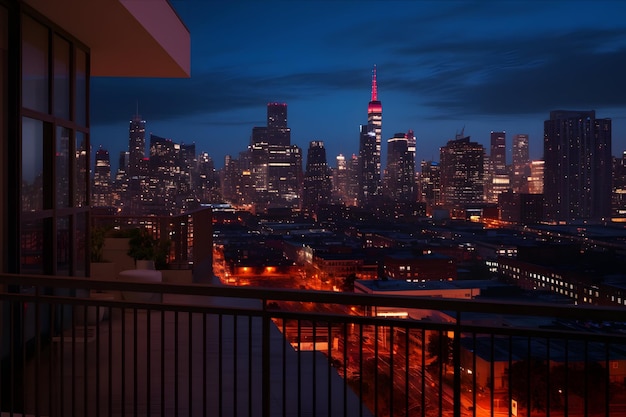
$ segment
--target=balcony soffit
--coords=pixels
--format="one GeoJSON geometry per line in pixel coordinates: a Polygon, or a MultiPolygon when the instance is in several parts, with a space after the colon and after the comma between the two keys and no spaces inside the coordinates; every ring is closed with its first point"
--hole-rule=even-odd
{"type": "Polygon", "coordinates": [[[30,6],[88,46],[91,50],[91,76],[126,77],[161,77],[184,78],[190,76],[190,33],[167,0],[23,0],[30,6]]]}

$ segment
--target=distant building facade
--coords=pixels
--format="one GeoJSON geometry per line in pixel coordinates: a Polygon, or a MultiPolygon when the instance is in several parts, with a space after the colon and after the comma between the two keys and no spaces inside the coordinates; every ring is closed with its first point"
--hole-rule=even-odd
{"type": "Polygon", "coordinates": [[[435,161],[421,161],[421,171],[419,179],[420,197],[420,201],[425,202],[430,212],[434,206],[435,207],[441,203],[441,175],[440,164],[435,161]]]}
{"type": "Polygon", "coordinates": [[[516,192],[528,192],[528,177],[530,173],[529,142],[529,136],[526,134],[517,134],[513,136],[512,151],[511,180],[511,188],[516,192]]]}
{"type": "Polygon", "coordinates": [[[410,151],[409,140],[410,135],[414,138],[411,130],[408,134],[400,133],[396,133],[393,138],[388,139],[386,174],[384,180],[385,186],[383,194],[389,201],[402,202],[416,201],[415,186],[414,178],[415,172],[415,148],[414,143],[410,151]]]}
{"type": "Polygon", "coordinates": [[[442,203],[452,208],[458,208],[468,204],[483,202],[484,172],[484,159],[485,151],[483,146],[475,142],[471,142],[469,136],[449,140],[446,145],[440,149],[441,191],[442,203]]]}
{"type": "Polygon", "coordinates": [[[496,132],[492,131],[490,135],[490,152],[489,163],[485,166],[487,174],[485,184],[485,193],[486,201],[493,203],[497,202],[499,194],[510,188],[510,178],[507,171],[506,156],[506,132],[496,132]]]}
{"type": "Polygon", "coordinates": [[[111,190],[111,168],[109,152],[101,147],[95,152],[95,165],[92,186],[92,205],[97,206],[113,206],[113,196],[111,190]]]}
{"type": "Polygon", "coordinates": [[[544,156],[545,162],[544,189],[546,208],[546,220],[560,222],[574,222],[584,220],[597,220],[608,219],[611,213],[611,119],[597,119],[594,111],[568,111],[559,110],[550,112],[550,119],[544,122],[544,156]]]}
{"type": "Polygon", "coordinates": [[[287,126],[287,105],[283,103],[267,103],[267,127],[254,127],[249,148],[250,158],[250,165],[243,168],[250,171],[251,180],[254,193],[253,203],[262,210],[272,206],[298,207],[300,203],[302,180],[302,153],[299,147],[290,143],[290,130],[287,126]]]}
{"type": "Polygon", "coordinates": [[[326,158],[326,151],[323,141],[311,141],[308,148],[305,174],[304,175],[303,200],[302,208],[310,212],[315,213],[323,205],[329,204],[331,200],[331,182],[329,173],[329,169],[326,158]]]}

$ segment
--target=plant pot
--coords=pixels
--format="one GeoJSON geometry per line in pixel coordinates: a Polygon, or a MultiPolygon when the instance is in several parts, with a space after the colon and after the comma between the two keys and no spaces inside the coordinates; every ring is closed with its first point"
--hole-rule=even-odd
{"type": "Polygon", "coordinates": [[[148,269],[149,270],[154,270],[155,268],[155,264],[154,260],[136,260],[136,269],[144,270],[148,269]]]}
{"type": "MultiPolygon", "coordinates": [[[[136,269],[132,270],[121,271],[118,276],[118,279],[122,281],[149,283],[162,283],[162,276],[161,271],[153,270],[142,270],[136,269]]],[[[132,291],[122,291],[121,294],[123,299],[128,301],[139,302],[161,301],[161,294],[159,293],[142,292],[132,291]]]]}

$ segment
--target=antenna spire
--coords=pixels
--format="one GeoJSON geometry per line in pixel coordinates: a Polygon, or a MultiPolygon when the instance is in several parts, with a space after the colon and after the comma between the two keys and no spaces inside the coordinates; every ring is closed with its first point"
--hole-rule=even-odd
{"type": "Polygon", "coordinates": [[[371,101],[378,101],[377,92],[376,70],[376,65],[374,65],[372,73],[372,84],[371,97],[371,101]]]}

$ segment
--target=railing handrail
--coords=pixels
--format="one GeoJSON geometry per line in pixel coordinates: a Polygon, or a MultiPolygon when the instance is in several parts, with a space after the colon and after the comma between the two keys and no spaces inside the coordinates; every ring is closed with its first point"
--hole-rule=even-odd
{"type": "Polygon", "coordinates": [[[606,322],[626,322],[626,309],[611,307],[580,305],[576,306],[566,305],[553,305],[545,303],[490,301],[393,295],[363,294],[325,291],[286,289],[273,289],[257,287],[239,287],[194,283],[152,283],[109,280],[99,280],[81,277],[13,274],[2,273],[0,277],[0,284],[10,285],[51,287],[98,290],[129,291],[144,291],[161,293],[250,299],[307,302],[353,306],[384,307],[395,307],[449,312],[459,320],[462,313],[485,313],[515,316],[548,317],[559,319],[606,322]]]}

